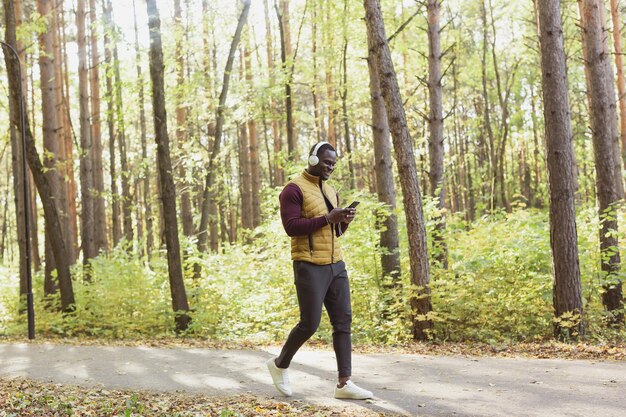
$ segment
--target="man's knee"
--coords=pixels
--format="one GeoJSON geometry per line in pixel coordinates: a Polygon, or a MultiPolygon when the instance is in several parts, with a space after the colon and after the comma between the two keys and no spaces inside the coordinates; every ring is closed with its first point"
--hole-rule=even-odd
{"type": "Polygon", "coordinates": [[[311,337],[317,330],[320,324],[320,320],[316,321],[301,321],[298,323],[298,327],[300,331],[308,337],[311,337]]]}
{"type": "Polygon", "coordinates": [[[346,311],[334,317],[331,321],[332,326],[334,332],[350,333],[351,331],[352,315],[351,311],[346,311]]]}

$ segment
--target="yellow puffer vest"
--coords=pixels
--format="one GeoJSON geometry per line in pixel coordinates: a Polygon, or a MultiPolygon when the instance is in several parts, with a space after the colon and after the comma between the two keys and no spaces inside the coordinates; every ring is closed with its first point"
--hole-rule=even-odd
{"type": "MultiPolygon", "coordinates": [[[[327,225],[306,236],[300,236],[292,237],[291,242],[291,246],[292,260],[305,261],[320,265],[324,265],[334,263],[342,260],[339,243],[332,225],[327,225]]],[[[305,218],[313,218],[323,216],[329,212],[327,207],[319,185],[320,177],[314,176],[305,171],[290,182],[300,187],[303,197],[303,202],[301,216],[305,218]]],[[[337,206],[337,195],[334,189],[322,181],[323,192],[334,208],[337,206]]]]}

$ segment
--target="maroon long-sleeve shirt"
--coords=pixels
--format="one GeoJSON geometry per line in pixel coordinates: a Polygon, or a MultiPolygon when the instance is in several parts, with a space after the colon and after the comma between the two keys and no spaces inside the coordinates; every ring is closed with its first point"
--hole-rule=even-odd
{"type": "MultiPolygon", "coordinates": [[[[279,197],[281,217],[284,228],[288,236],[306,236],[323,227],[328,224],[326,218],[323,216],[311,218],[305,218],[301,216],[303,201],[303,193],[296,184],[290,183],[285,186],[279,197]]],[[[336,236],[341,236],[348,226],[345,222],[337,225],[336,232],[336,236]]],[[[325,202],[330,211],[332,207],[328,201],[325,202]]],[[[337,205],[339,202],[339,196],[337,196],[337,205]]]]}

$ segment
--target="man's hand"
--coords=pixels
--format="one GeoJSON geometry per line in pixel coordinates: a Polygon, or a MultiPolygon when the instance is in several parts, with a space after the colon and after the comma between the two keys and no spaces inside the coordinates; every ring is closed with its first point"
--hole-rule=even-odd
{"type": "Polygon", "coordinates": [[[344,223],[349,224],[354,218],[356,214],[356,209],[352,208],[335,208],[327,214],[327,218],[329,222],[333,224],[338,223],[344,223]]]}

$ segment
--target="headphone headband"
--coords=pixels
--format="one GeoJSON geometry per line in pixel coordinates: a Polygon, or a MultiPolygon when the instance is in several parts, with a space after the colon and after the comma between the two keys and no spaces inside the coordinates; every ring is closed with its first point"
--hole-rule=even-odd
{"type": "Polygon", "coordinates": [[[329,143],[325,141],[321,141],[316,144],[311,155],[317,156],[317,154],[319,150],[321,147],[322,146],[329,143]]]}

